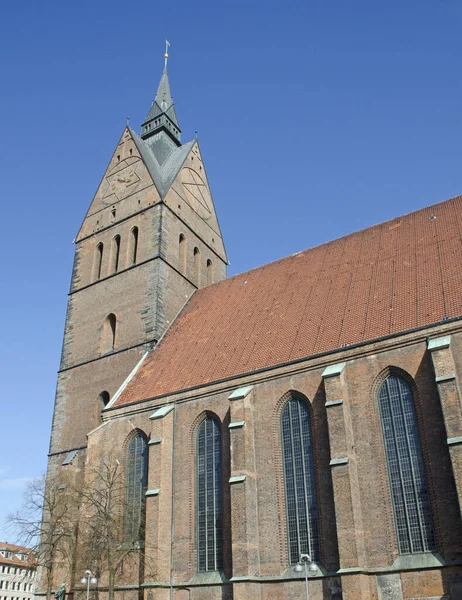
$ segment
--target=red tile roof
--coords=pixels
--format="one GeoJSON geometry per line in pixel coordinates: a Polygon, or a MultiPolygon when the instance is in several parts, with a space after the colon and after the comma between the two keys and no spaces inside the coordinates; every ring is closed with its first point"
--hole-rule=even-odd
{"type": "Polygon", "coordinates": [[[462,196],[455,198],[349,235],[252,270],[199,290],[193,295],[157,347],[152,351],[113,406],[119,406],[215,381],[361,342],[435,323],[444,319],[462,315],[462,196]]]}
{"type": "Polygon", "coordinates": [[[7,543],[8,542],[0,542],[0,551],[6,550],[13,553],[13,558],[9,559],[5,558],[0,554],[0,564],[4,565],[8,565],[17,566],[24,568],[30,567],[35,565],[30,562],[30,558],[32,553],[30,549],[25,547],[7,543]],[[22,561],[14,555],[16,554],[25,554],[29,557],[26,561],[22,561]]]}

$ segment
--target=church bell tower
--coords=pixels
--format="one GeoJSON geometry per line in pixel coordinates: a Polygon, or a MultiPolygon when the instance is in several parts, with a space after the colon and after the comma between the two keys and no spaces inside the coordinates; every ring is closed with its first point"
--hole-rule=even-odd
{"type": "Polygon", "coordinates": [[[158,88],[139,135],[127,125],[124,129],[75,240],[76,247],[56,396],[50,450],[50,467],[58,467],[75,456],[84,457],[87,433],[97,427],[101,419],[101,411],[147,351],[151,350],[196,289],[226,278],[227,259],[198,141],[181,142],[181,133],[170,89],[166,63],[158,88]]]}

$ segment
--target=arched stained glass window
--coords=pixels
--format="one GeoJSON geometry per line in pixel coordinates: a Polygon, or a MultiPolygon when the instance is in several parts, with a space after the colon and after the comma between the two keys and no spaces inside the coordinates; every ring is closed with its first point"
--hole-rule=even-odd
{"type": "Polygon", "coordinates": [[[405,380],[393,374],[385,380],[379,391],[379,401],[393,506],[400,553],[404,554],[431,551],[435,546],[430,501],[413,398],[412,390],[405,380]]]}
{"type": "Polygon", "coordinates": [[[222,500],[222,472],[221,439],[220,425],[213,417],[207,417],[200,425],[197,435],[197,537],[198,571],[214,571],[222,568],[223,531],[222,500]]]}
{"type": "Polygon", "coordinates": [[[145,496],[147,489],[148,461],[148,446],[145,436],[141,433],[137,433],[129,443],[126,467],[126,481],[124,527],[124,540],[131,543],[143,540],[144,536],[145,496]]]}
{"type": "Polygon", "coordinates": [[[299,561],[301,554],[309,554],[313,560],[319,561],[319,535],[313,449],[309,406],[299,398],[292,396],[286,404],[282,412],[281,425],[287,524],[289,557],[290,564],[294,564],[299,561]]]}

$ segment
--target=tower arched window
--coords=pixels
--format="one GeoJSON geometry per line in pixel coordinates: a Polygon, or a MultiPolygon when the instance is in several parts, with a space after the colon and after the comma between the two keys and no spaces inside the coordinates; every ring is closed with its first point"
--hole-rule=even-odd
{"type": "Polygon", "coordinates": [[[209,258],[206,263],[207,285],[213,282],[213,273],[212,269],[213,267],[212,262],[209,258]]]}
{"type": "Polygon", "coordinates": [[[117,273],[119,268],[120,246],[120,242],[121,240],[120,235],[115,235],[112,241],[111,260],[111,273],[117,273]]]}
{"type": "Polygon", "coordinates": [[[315,560],[319,561],[319,536],[317,502],[311,426],[310,410],[306,402],[292,394],[284,407],[281,418],[281,430],[287,526],[289,561],[292,565],[299,561],[301,554],[307,554],[315,560]]]}
{"type": "Polygon", "coordinates": [[[142,541],[144,537],[145,509],[145,495],[147,490],[148,468],[148,445],[145,437],[140,431],[130,440],[127,450],[126,469],[124,523],[124,538],[126,542],[132,543],[142,541]]]}
{"type": "Polygon", "coordinates": [[[184,275],[186,272],[186,242],[184,234],[180,234],[179,239],[179,256],[178,265],[179,271],[183,273],[184,275]]]}
{"type": "Polygon", "coordinates": [[[196,282],[198,287],[200,287],[200,252],[199,248],[195,247],[194,248],[193,252],[194,264],[194,274],[196,282]]]}
{"type": "Polygon", "coordinates": [[[379,391],[379,400],[382,428],[384,438],[388,472],[400,554],[419,553],[433,550],[435,546],[430,500],[412,390],[410,386],[402,377],[391,375],[382,384],[379,391]]]}
{"type": "Polygon", "coordinates": [[[223,540],[222,476],[221,432],[219,423],[212,417],[207,417],[200,425],[197,434],[197,539],[198,571],[214,571],[222,568],[223,540]]]}
{"type": "Polygon", "coordinates": [[[102,391],[98,397],[97,408],[97,418],[96,420],[101,423],[102,419],[102,412],[104,408],[108,405],[110,400],[110,396],[108,392],[106,391],[102,391]]]}
{"type": "Polygon", "coordinates": [[[103,253],[104,248],[103,243],[99,243],[96,248],[95,252],[93,270],[93,281],[97,280],[101,278],[102,267],[103,253]]]}
{"type": "Polygon", "coordinates": [[[129,247],[129,262],[128,260],[129,265],[133,265],[137,263],[138,241],[139,232],[138,227],[133,227],[131,231],[129,247]]]}
{"type": "Polygon", "coordinates": [[[116,316],[111,312],[106,318],[103,325],[101,344],[101,350],[103,354],[112,350],[114,350],[116,342],[116,335],[117,323],[116,316]]]}

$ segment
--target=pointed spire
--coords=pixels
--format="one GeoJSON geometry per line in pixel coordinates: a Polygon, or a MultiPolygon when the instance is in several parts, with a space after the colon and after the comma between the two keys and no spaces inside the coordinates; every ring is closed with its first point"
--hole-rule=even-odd
{"type": "Polygon", "coordinates": [[[170,90],[167,67],[169,41],[166,41],[166,50],[164,55],[165,61],[164,67],[155,98],[152,104],[148,114],[142,125],[141,138],[146,139],[163,131],[169,135],[177,145],[181,145],[180,138],[181,131],[178,122],[170,90]]]}

